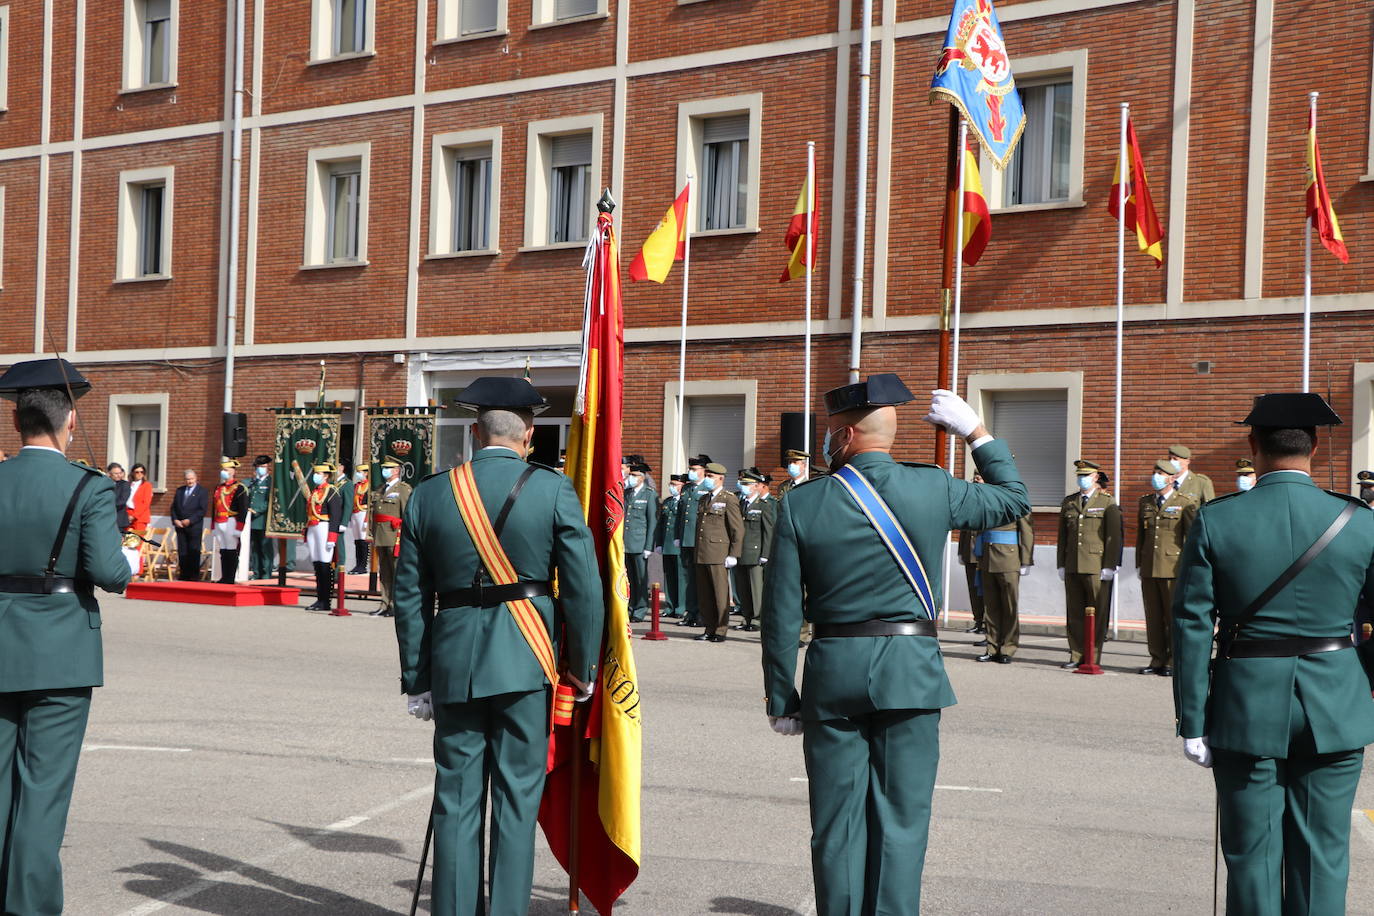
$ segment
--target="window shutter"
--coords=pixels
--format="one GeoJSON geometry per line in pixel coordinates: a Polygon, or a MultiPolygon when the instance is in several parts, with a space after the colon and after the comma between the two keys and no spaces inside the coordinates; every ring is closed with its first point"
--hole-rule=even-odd
{"type": "Polygon", "coordinates": [[[1009,393],[994,395],[990,425],[998,437],[1004,439],[1014,455],[1017,468],[1029,492],[1031,504],[1035,506],[1058,506],[1065,495],[1065,478],[1069,457],[1066,453],[1067,419],[1067,393],[1047,391],[1023,394],[1009,393]]]}
{"type": "Polygon", "coordinates": [[[737,140],[747,140],[749,136],[749,115],[745,113],[706,118],[703,124],[703,143],[713,143],[737,140]]]}
{"type": "Polygon", "coordinates": [[[737,472],[743,465],[745,396],[705,397],[688,397],[686,399],[688,457],[704,453],[727,468],[726,487],[732,486],[737,472]]]}
{"type": "Polygon", "coordinates": [[[497,7],[499,0],[461,0],[460,27],[462,34],[469,34],[493,31],[497,28],[497,7]]]}
{"type": "Polygon", "coordinates": [[[597,0],[556,0],[555,7],[555,18],[559,20],[597,13],[597,0]]]}
{"type": "Polygon", "coordinates": [[[146,0],[145,7],[145,21],[153,21],[170,19],[171,15],[171,0],[146,0]]]}
{"type": "Polygon", "coordinates": [[[550,146],[550,165],[554,168],[582,165],[590,165],[592,158],[592,133],[553,137],[550,146]]]}

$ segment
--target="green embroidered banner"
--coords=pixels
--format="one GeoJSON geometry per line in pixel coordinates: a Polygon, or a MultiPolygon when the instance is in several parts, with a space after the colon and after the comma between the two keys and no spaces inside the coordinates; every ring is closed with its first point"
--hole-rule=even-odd
{"type": "Polygon", "coordinates": [[[276,427],[274,458],[267,522],[267,537],[299,537],[304,530],[307,516],[307,496],[301,489],[308,486],[312,466],[325,463],[337,464],[339,453],[341,410],[337,408],[304,407],[300,408],[274,408],[276,427]]]}
{"type": "Polygon", "coordinates": [[[370,481],[374,489],[382,486],[380,464],[384,457],[390,456],[399,462],[402,481],[412,485],[435,471],[438,407],[366,407],[368,453],[371,463],[370,481]]]}

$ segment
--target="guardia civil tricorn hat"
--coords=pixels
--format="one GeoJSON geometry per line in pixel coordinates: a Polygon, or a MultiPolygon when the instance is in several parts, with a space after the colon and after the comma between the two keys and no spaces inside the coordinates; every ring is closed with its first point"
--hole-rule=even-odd
{"type": "Polygon", "coordinates": [[[1247,417],[1238,424],[1256,427],[1283,428],[1307,428],[1321,426],[1342,425],[1342,420],[1319,394],[1308,392],[1285,392],[1264,394],[1256,397],[1252,410],[1247,417]]]}
{"type": "Polygon", "coordinates": [[[856,409],[906,404],[915,399],[915,395],[909,390],[895,373],[879,373],[871,376],[864,382],[842,386],[828,391],[825,395],[826,408],[829,415],[856,409]]]}
{"type": "Polygon", "coordinates": [[[14,401],[23,389],[48,388],[66,391],[70,387],[71,398],[78,399],[91,389],[91,384],[65,359],[48,358],[14,363],[0,378],[0,397],[14,401]]]}
{"type": "Polygon", "coordinates": [[[546,409],[548,404],[530,382],[522,378],[508,377],[479,377],[454,398],[455,404],[475,410],[496,409],[527,411],[537,414],[546,409]]]}

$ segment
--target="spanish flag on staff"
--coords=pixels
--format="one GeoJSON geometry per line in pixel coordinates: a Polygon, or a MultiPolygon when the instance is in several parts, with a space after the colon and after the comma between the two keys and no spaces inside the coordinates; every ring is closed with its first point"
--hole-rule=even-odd
{"type": "Polygon", "coordinates": [[[979,261],[991,237],[992,232],[989,207],[982,184],[976,156],[967,147],[964,151],[965,165],[962,236],[961,240],[962,258],[965,265],[972,266],[979,261]]]}
{"type": "MultiPolygon", "coordinates": [[[[1126,178],[1125,226],[1136,234],[1139,250],[1155,259],[1157,268],[1163,262],[1162,247],[1163,231],[1149,191],[1143,160],[1132,122],[1128,118],[1126,123],[1127,141],[1127,152],[1130,171],[1126,178]]],[[[1118,205],[1123,163],[1118,161],[1108,201],[1108,211],[1115,219],[1120,219],[1118,205]]]]}
{"type": "Polygon", "coordinates": [[[779,279],[780,283],[804,276],[815,267],[818,244],[819,215],[809,177],[801,189],[786,231],[784,243],[792,253],[787,266],[779,279]],[[808,261],[808,237],[811,241],[808,261]]]}
{"type": "Polygon", "coordinates": [[[640,814],[642,709],[628,623],[628,588],[622,534],[624,507],[619,473],[623,390],[623,318],[617,247],[608,198],[604,198],[583,264],[588,272],[584,310],[583,365],[566,458],[566,470],[579,496],[594,540],[603,581],[607,618],[599,681],[587,713],[557,716],[550,745],[549,768],[539,819],[552,852],[570,876],[573,887],[582,891],[601,914],[610,914],[615,902],[637,877],[641,853],[640,814]]]}
{"type": "Polygon", "coordinates": [[[636,281],[648,279],[661,284],[665,281],[672,267],[673,262],[683,260],[685,253],[687,213],[690,188],[688,183],[671,205],[658,225],[646,239],[640,251],[631,264],[629,271],[632,280],[636,281]]]}
{"type": "Polygon", "coordinates": [[[1309,173],[1306,192],[1307,216],[1312,223],[1322,244],[1343,263],[1349,263],[1349,255],[1325,182],[1317,136],[1315,101],[1309,111],[1308,142],[1307,154],[1309,173]]]}

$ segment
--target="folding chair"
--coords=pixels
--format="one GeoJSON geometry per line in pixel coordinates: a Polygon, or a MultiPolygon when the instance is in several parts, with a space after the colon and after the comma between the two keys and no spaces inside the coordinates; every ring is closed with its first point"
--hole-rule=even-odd
{"type": "Polygon", "coordinates": [[[171,528],[149,528],[144,536],[148,539],[143,544],[143,567],[142,580],[150,582],[156,581],[159,573],[163,573],[168,581],[173,580],[175,571],[174,552],[175,539],[171,528]]]}

